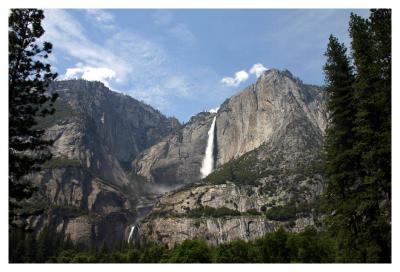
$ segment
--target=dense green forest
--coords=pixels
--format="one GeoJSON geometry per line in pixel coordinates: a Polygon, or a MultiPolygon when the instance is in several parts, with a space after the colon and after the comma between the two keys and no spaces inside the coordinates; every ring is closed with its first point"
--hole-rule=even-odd
{"type": "Polygon", "coordinates": [[[12,232],[10,238],[10,259],[15,262],[84,263],[329,263],[335,261],[335,247],[334,238],[324,232],[317,232],[314,228],[310,228],[301,233],[289,233],[282,229],[253,241],[247,242],[240,240],[216,246],[209,246],[203,241],[198,239],[185,241],[173,249],[168,249],[161,245],[148,245],[134,247],[125,243],[109,248],[105,245],[99,249],[94,248],[90,249],[82,245],[74,245],[69,239],[65,240],[59,235],[50,232],[46,229],[37,238],[32,234],[17,230],[12,232]]]}

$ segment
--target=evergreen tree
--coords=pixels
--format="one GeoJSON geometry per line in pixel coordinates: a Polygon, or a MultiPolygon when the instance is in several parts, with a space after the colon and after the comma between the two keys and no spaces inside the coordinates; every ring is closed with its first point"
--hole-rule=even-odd
{"type": "Polygon", "coordinates": [[[36,256],[36,240],[35,235],[31,233],[27,233],[25,240],[25,244],[24,261],[30,263],[35,262],[36,256]]]}
{"type": "Polygon", "coordinates": [[[355,235],[354,231],[351,227],[357,203],[350,201],[355,197],[353,191],[351,190],[358,179],[357,175],[358,163],[357,155],[354,151],[355,137],[353,130],[354,124],[354,117],[356,110],[354,103],[354,93],[353,86],[355,79],[354,73],[348,57],[346,53],[347,48],[331,35],[328,44],[326,53],[327,61],[324,67],[326,85],[326,89],[328,96],[327,108],[329,113],[329,124],[326,133],[325,143],[326,159],[326,172],[328,179],[328,185],[325,194],[328,200],[328,213],[332,215],[329,217],[328,224],[338,237],[340,252],[345,256],[349,256],[350,252],[345,251],[350,248],[351,239],[347,238],[355,235]]]}
{"type": "Polygon", "coordinates": [[[36,262],[42,263],[46,261],[50,251],[49,244],[49,233],[47,228],[44,228],[40,234],[39,234],[37,242],[36,257],[36,262]]]}
{"type": "Polygon", "coordinates": [[[351,14],[349,31],[352,41],[352,60],[355,66],[354,73],[346,54],[346,49],[336,38],[330,37],[326,54],[327,62],[324,68],[326,76],[328,97],[328,109],[331,116],[326,138],[326,169],[328,180],[326,195],[329,205],[328,226],[337,240],[337,261],[350,262],[390,262],[391,244],[391,144],[390,140],[391,132],[391,14],[390,10],[371,10],[371,17],[367,19],[351,14]]]}
{"type": "Polygon", "coordinates": [[[44,33],[41,23],[44,17],[42,10],[32,9],[12,9],[9,16],[9,178],[10,222],[16,209],[18,201],[31,196],[34,188],[28,183],[20,179],[30,171],[39,169],[41,163],[49,159],[51,155],[46,148],[51,142],[42,139],[44,131],[33,128],[36,123],[35,118],[39,116],[43,117],[54,112],[52,105],[57,96],[48,94],[46,90],[50,81],[56,79],[56,74],[51,72],[51,66],[45,61],[52,50],[52,44],[47,42],[40,44],[38,40],[44,33]]]}
{"type": "Polygon", "coordinates": [[[10,263],[21,263],[25,261],[24,259],[25,251],[25,237],[26,233],[21,229],[13,228],[9,230],[9,259],[10,263]]]}
{"type": "Polygon", "coordinates": [[[363,261],[375,262],[380,261],[389,262],[391,258],[391,232],[390,228],[391,214],[391,95],[391,10],[372,10],[368,20],[352,13],[350,21],[350,35],[352,39],[352,53],[357,72],[356,81],[354,85],[357,107],[354,130],[357,138],[355,149],[360,159],[360,166],[359,170],[360,182],[358,189],[359,204],[357,208],[357,222],[360,235],[360,245],[363,249],[361,253],[363,261]]]}
{"type": "Polygon", "coordinates": [[[203,240],[185,240],[184,242],[175,248],[167,262],[174,263],[211,263],[211,256],[210,249],[207,245],[203,240]]]}
{"type": "Polygon", "coordinates": [[[249,254],[249,250],[251,246],[244,241],[242,240],[238,240],[232,242],[228,244],[220,244],[216,251],[215,262],[220,263],[247,263],[254,262],[254,260],[250,259],[249,254]]]}

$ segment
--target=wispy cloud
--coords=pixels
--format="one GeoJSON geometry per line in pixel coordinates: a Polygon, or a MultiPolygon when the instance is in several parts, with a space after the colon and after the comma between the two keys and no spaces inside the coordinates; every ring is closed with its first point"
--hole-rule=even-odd
{"type": "Polygon", "coordinates": [[[173,37],[178,39],[184,42],[191,44],[196,40],[196,37],[195,36],[187,26],[188,25],[183,24],[179,24],[174,26],[169,30],[169,34],[173,37]]]}
{"type": "Polygon", "coordinates": [[[156,10],[152,15],[152,22],[156,25],[160,25],[164,26],[169,25],[173,22],[173,18],[172,14],[168,11],[164,10],[156,10]]]}
{"type": "Polygon", "coordinates": [[[119,57],[103,46],[90,41],[81,25],[71,16],[67,12],[60,10],[46,10],[46,17],[43,23],[46,30],[45,34],[43,38],[53,42],[55,50],[61,50],[69,56],[74,58],[85,65],[93,67],[105,67],[115,71],[119,80],[124,80],[129,72],[128,66],[125,60],[119,57]]]}
{"type": "MultiPolygon", "coordinates": [[[[46,10],[46,18],[44,21],[44,26],[46,30],[44,39],[52,41],[56,50],[61,50],[69,56],[86,66],[94,68],[107,68],[115,72],[115,81],[118,83],[127,84],[133,80],[141,80],[144,78],[150,78],[156,74],[160,75],[164,74],[162,66],[165,61],[165,54],[162,48],[152,42],[137,34],[120,30],[110,36],[101,44],[91,41],[82,26],[68,12],[61,10],[46,10]]],[[[99,20],[94,15],[93,20],[99,20]]]]}
{"type": "Polygon", "coordinates": [[[179,41],[189,44],[195,43],[196,37],[187,25],[183,23],[177,22],[173,16],[169,11],[161,10],[153,12],[152,16],[153,20],[153,24],[159,27],[165,31],[165,34],[171,38],[181,40],[179,41]]]}
{"type": "Polygon", "coordinates": [[[103,10],[97,9],[87,9],[86,12],[88,15],[89,16],[93,17],[98,23],[113,23],[114,21],[114,16],[111,14],[103,10]]]}
{"type": "Polygon", "coordinates": [[[91,23],[104,31],[115,31],[116,27],[115,24],[115,20],[114,16],[110,13],[100,9],[87,9],[85,10],[87,17],[91,23]]]}
{"type": "Polygon", "coordinates": [[[151,78],[137,81],[132,89],[128,90],[129,94],[136,98],[154,106],[161,110],[167,110],[178,99],[199,99],[195,96],[197,95],[196,89],[201,86],[195,86],[189,82],[190,79],[183,75],[178,73],[177,75],[172,74],[156,75],[151,81],[151,78]]]}

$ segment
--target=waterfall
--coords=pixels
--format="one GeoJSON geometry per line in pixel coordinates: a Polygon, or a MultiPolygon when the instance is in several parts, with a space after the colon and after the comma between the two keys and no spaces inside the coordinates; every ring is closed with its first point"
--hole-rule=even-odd
{"type": "Polygon", "coordinates": [[[129,234],[127,242],[129,243],[131,239],[136,226],[134,226],[136,225],[132,226],[129,234]]]}
{"type": "Polygon", "coordinates": [[[208,137],[207,144],[205,152],[205,157],[204,157],[200,171],[202,176],[200,177],[204,178],[209,175],[212,171],[214,166],[214,158],[213,154],[214,144],[214,132],[216,119],[216,115],[213,119],[212,124],[208,132],[208,137]]]}

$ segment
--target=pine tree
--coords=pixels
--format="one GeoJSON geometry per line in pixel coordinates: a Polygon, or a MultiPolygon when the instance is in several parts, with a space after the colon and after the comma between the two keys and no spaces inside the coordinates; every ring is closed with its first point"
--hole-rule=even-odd
{"type": "Polygon", "coordinates": [[[56,253],[55,250],[56,249],[54,245],[55,244],[55,240],[56,234],[54,231],[50,231],[47,227],[42,230],[38,236],[37,240],[36,257],[36,262],[38,262],[42,263],[47,261],[52,255],[56,253]]]}
{"type": "Polygon", "coordinates": [[[355,136],[353,130],[355,113],[353,84],[355,80],[353,70],[346,52],[347,50],[345,46],[339,42],[337,38],[330,36],[326,53],[327,61],[324,67],[324,71],[326,76],[326,89],[328,96],[327,108],[330,114],[329,125],[327,129],[325,142],[326,160],[326,173],[328,177],[328,185],[325,193],[328,200],[330,217],[328,223],[330,229],[335,230],[335,234],[338,238],[340,251],[345,256],[350,256],[350,253],[345,251],[350,247],[351,240],[347,238],[355,235],[354,231],[351,227],[356,203],[349,201],[355,196],[351,190],[358,178],[355,169],[358,169],[356,154],[354,152],[353,147],[355,143],[355,136]]]}
{"type": "Polygon", "coordinates": [[[54,112],[52,105],[57,96],[48,94],[46,90],[50,81],[55,79],[57,75],[51,72],[51,66],[45,61],[52,50],[52,44],[45,41],[42,45],[38,40],[44,33],[41,23],[44,17],[42,10],[32,9],[12,9],[9,18],[9,176],[10,222],[11,222],[19,201],[31,197],[33,190],[32,185],[20,178],[31,171],[40,169],[40,164],[52,157],[46,148],[52,143],[43,139],[43,130],[33,129],[36,123],[35,118],[39,116],[43,117],[54,112]]]}
{"type": "Polygon", "coordinates": [[[353,14],[350,19],[349,29],[352,49],[351,55],[355,68],[353,72],[344,45],[339,43],[336,38],[330,37],[326,55],[328,59],[324,68],[327,80],[328,108],[331,116],[326,138],[326,171],[328,178],[326,194],[330,208],[327,223],[337,242],[337,260],[347,262],[390,262],[391,258],[391,210],[391,118],[391,14],[390,10],[372,10],[369,20],[353,14]]]}
{"type": "Polygon", "coordinates": [[[22,229],[12,228],[9,232],[9,262],[12,263],[20,263],[24,262],[25,248],[25,238],[26,234],[22,229]]]}
{"type": "Polygon", "coordinates": [[[354,85],[357,108],[354,131],[357,138],[355,149],[360,159],[359,175],[360,179],[358,198],[360,203],[357,208],[358,227],[360,231],[360,239],[363,243],[362,257],[364,261],[376,262],[380,261],[389,262],[391,251],[391,233],[390,229],[391,213],[391,143],[390,139],[391,133],[391,32],[391,10],[372,10],[369,20],[353,14],[350,20],[350,35],[352,39],[352,53],[357,72],[356,81],[354,85]]]}
{"type": "Polygon", "coordinates": [[[25,244],[24,260],[25,264],[26,262],[30,263],[35,262],[36,256],[36,238],[34,234],[35,233],[26,233],[25,244]]]}

